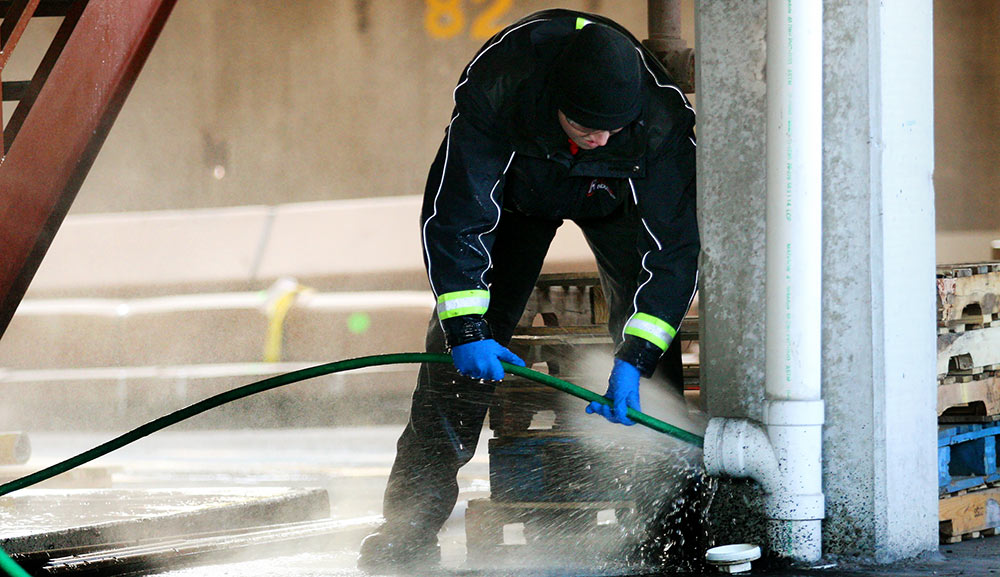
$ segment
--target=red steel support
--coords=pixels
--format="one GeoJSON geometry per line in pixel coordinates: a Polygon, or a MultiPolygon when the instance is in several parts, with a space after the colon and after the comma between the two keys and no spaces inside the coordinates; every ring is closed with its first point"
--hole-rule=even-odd
{"type": "MultiPolygon", "coordinates": [[[[0,77],[4,76],[2,72],[8,61],[13,50],[27,26],[28,22],[32,17],[39,3],[39,0],[15,0],[7,6],[3,16],[3,21],[0,27],[0,77]]],[[[0,132],[0,153],[4,150],[2,134],[0,132]]],[[[0,118],[2,118],[2,102],[0,102],[0,118]]]]}
{"type": "Polygon", "coordinates": [[[51,63],[46,78],[32,80],[31,101],[22,101],[15,112],[19,123],[14,140],[8,139],[9,150],[0,164],[0,336],[5,330],[66,214],[167,19],[177,0],[80,0],[85,4],[57,59],[51,63]]]}
{"type": "Polygon", "coordinates": [[[78,0],[69,7],[57,32],[26,89],[19,100],[19,104],[4,128],[3,133],[4,148],[2,152],[6,154],[18,132],[31,111],[35,101],[46,82],[53,68],[60,59],[62,52],[73,32],[89,0],[78,0]]]}
{"type": "Polygon", "coordinates": [[[3,18],[3,22],[0,26],[0,71],[5,67],[10,55],[27,26],[28,22],[32,17],[39,3],[39,0],[15,0],[9,7],[3,18]]]}

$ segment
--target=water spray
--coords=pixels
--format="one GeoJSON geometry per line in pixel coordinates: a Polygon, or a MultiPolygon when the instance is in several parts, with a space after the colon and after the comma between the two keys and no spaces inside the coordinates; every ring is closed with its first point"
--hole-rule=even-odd
{"type": "MultiPolygon", "coordinates": [[[[42,470],[0,485],[0,496],[33,485],[80,466],[160,430],[219,406],[259,393],[319,376],[374,366],[419,363],[452,363],[451,355],[436,353],[394,353],[353,358],[315,366],[279,375],[223,392],[151,421],[100,445],[42,470]]],[[[503,362],[506,372],[532,380],[574,396],[588,402],[594,401],[607,405],[611,402],[603,396],[569,382],[550,375],[503,362]]],[[[702,437],[630,408],[627,416],[637,423],[697,447],[702,447],[704,442],[702,437]]]]}
{"type": "MultiPolygon", "coordinates": [[[[279,375],[223,392],[151,421],[98,446],[39,471],[0,485],[0,496],[34,485],[87,463],[160,430],[224,404],[286,385],[321,376],[373,366],[421,363],[453,363],[450,355],[438,353],[394,353],[353,358],[319,365],[279,375]]],[[[526,378],[566,393],[588,402],[597,402],[607,405],[611,402],[603,396],[559,378],[524,367],[502,363],[505,370],[509,373],[526,378]]],[[[637,423],[697,447],[702,447],[704,442],[702,437],[630,408],[627,416],[637,423]]],[[[10,575],[20,577],[27,574],[0,549],[0,568],[10,575]]]]}

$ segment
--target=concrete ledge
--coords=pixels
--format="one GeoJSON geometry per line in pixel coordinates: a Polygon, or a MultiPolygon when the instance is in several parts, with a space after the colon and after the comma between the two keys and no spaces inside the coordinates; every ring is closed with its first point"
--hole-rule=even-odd
{"type": "MultiPolygon", "coordinates": [[[[181,286],[195,292],[200,287],[242,287],[266,285],[285,275],[305,280],[332,279],[329,284],[342,288],[346,282],[354,288],[385,288],[387,277],[397,284],[426,286],[419,223],[421,196],[414,195],[368,199],[195,210],[76,215],[67,216],[30,285],[28,297],[109,293],[147,294],[181,286]]],[[[546,271],[593,269],[593,258],[579,228],[570,223],[561,228],[549,251],[546,271]]]]}
{"type": "Polygon", "coordinates": [[[32,281],[31,288],[37,290],[58,290],[153,285],[169,281],[178,283],[246,280],[255,263],[261,240],[269,219],[269,207],[252,206],[239,208],[190,211],[80,215],[66,218],[32,281]]]}
{"type": "Polygon", "coordinates": [[[140,540],[180,536],[197,533],[327,518],[331,510],[327,492],[321,489],[260,488],[239,488],[140,490],[24,490],[3,498],[0,515],[0,547],[10,554],[21,555],[37,552],[105,545],[134,543],[140,540]]]}

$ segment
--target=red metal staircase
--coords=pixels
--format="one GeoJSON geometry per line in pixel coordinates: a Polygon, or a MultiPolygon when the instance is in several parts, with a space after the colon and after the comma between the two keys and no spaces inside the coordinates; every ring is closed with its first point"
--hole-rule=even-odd
{"type": "Polygon", "coordinates": [[[177,0],[0,0],[0,74],[3,102],[18,102],[2,133],[0,168],[0,337],[3,334],[83,182],[170,13],[177,0]],[[2,70],[32,17],[62,17],[62,22],[31,81],[5,81],[2,70]]]}

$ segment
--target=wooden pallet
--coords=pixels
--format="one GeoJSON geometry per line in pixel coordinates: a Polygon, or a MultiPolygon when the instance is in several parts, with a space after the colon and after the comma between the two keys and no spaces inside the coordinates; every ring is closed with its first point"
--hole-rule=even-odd
{"type": "Polygon", "coordinates": [[[564,375],[579,371],[578,365],[588,351],[602,351],[609,360],[612,356],[614,344],[605,326],[577,326],[571,327],[553,326],[551,327],[530,327],[518,328],[511,340],[510,348],[530,364],[542,362],[546,363],[549,373],[555,375],[564,375]]]}
{"type": "Polygon", "coordinates": [[[939,428],[938,445],[939,491],[942,495],[976,488],[1000,480],[1000,471],[998,467],[997,437],[1000,433],[1000,425],[995,424],[987,425],[959,425],[939,428]]]}
{"type": "MultiPolygon", "coordinates": [[[[574,273],[570,274],[550,274],[540,275],[514,334],[544,337],[568,337],[583,338],[587,336],[607,337],[608,307],[598,276],[594,273],[574,273]]],[[[697,340],[699,336],[699,325],[697,311],[694,306],[683,321],[677,337],[684,340],[697,340]]],[[[578,344],[565,341],[550,344],[578,344]]]]}
{"type": "Polygon", "coordinates": [[[938,334],[941,335],[951,333],[960,333],[968,331],[991,327],[1000,319],[1000,315],[996,314],[981,314],[973,312],[964,315],[960,319],[943,323],[939,322],[938,327],[938,334]]]}
{"type": "Polygon", "coordinates": [[[941,535],[940,540],[940,544],[949,544],[958,543],[966,540],[992,536],[996,534],[996,529],[988,529],[981,531],[976,531],[964,534],[956,535],[945,534],[944,532],[940,532],[941,535]]]}
{"type": "Polygon", "coordinates": [[[936,266],[936,273],[938,278],[956,278],[987,274],[991,272],[1000,272],[1000,261],[987,261],[985,262],[950,264],[944,264],[936,266]]]}
{"type": "Polygon", "coordinates": [[[508,376],[498,386],[489,413],[489,426],[497,437],[526,434],[541,431],[560,431],[565,428],[565,414],[571,404],[579,411],[581,403],[552,388],[515,376],[508,376]]]}
{"type": "Polygon", "coordinates": [[[539,316],[545,326],[573,326],[606,325],[608,318],[608,309],[597,273],[571,273],[569,274],[550,274],[540,275],[523,313],[519,325],[523,327],[535,325],[539,316]]]}
{"type": "Polygon", "coordinates": [[[632,500],[632,489],[637,472],[645,469],[639,461],[643,449],[637,446],[631,453],[631,459],[609,461],[606,455],[620,453],[621,447],[609,442],[601,442],[582,433],[560,433],[543,432],[539,434],[489,439],[489,461],[491,497],[494,502],[603,502],[632,500]]]}
{"type": "Polygon", "coordinates": [[[1000,524],[1000,488],[992,487],[980,490],[966,492],[941,498],[939,505],[939,530],[942,543],[954,543],[970,538],[993,535],[1000,524]]]}
{"type": "MultiPolygon", "coordinates": [[[[519,327],[511,339],[510,348],[530,363],[546,362],[551,374],[566,375],[580,371],[579,363],[588,351],[602,351],[609,359],[613,351],[614,343],[605,326],[536,326],[534,327],[519,327]]],[[[688,317],[683,320],[677,338],[683,341],[689,342],[698,340],[698,317],[688,317]]]]}
{"type": "MultiPolygon", "coordinates": [[[[609,467],[578,442],[588,431],[573,430],[567,411],[582,413],[584,404],[550,388],[516,377],[508,377],[498,387],[488,420],[495,437],[490,442],[491,499],[470,500],[466,514],[468,561],[474,564],[497,561],[516,564],[532,552],[549,559],[562,557],[559,564],[566,566],[588,559],[604,565],[621,556],[623,535],[634,539],[634,504],[628,486],[633,485],[609,467]],[[521,542],[512,542],[505,537],[505,528],[516,525],[522,533],[521,542]],[[609,556],[601,558],[601,551],[609,551],[609,556]]],[[[608,310],[596,273],[540,276],[509,346],[530,364],[545,362],[550,373],[597,392],[606,389],[614,343],[607,330],[608,310]],[[595,359],[603,363],[598,370],[595,359]]],[[[698,318],[692,315],[680,327],[680,340],[698,340],[698,318]]],[[[698,366],[685,370],[685,383],[697,389],[698,366]]],[[[631,454],[642,457],[641,443],[630,446],[631,454]]],[[[636,475],[634,465],[627,472],[636,475]]]]}
{"type": "Polygon", "coordinates": [[[990,327],[963,332],[939,334],[937,338],[937,373],[939,378],[946,376],[969,376],[989,370],[995,366],[1000,366],[1000,325],[995,325],[990,327]]]}
{"type": "MultiPolygon", "coordinates": [[[[567,395],[552,388],[521,377],[509,375],[498,385],[488,415],[488,425],[495,437],[518,436],[542,433],[562,434],[567,433],[574,416],[578,416],[586,405],[583,401],[567,395]]],[[[689,410],[698,410],[699,376],[700,370],[698,365],[683,365],[684,388],[689,410]]],[[[584,377],[573,375],[558,375],[571,382],[595,392],[603,392],[607,385],[607,373],[602,372],[584,377]]],[[[607,357],[610,366],[610,351],[607,357]]]]}
{"type": "Polygon", "coordinates": [[[1000,420],[1000,372],[994,370],[964,377],[950,376],[939,381],[938,392],[938,407],[939,423],[983,423],[1000,420]]]}
{"type": "Polygon", "coordinates": [[[606,561],[620,555],[624,543],[633,538],[631,528],[636,510],[634,502],[552,502],[548,503],[526,502],[498,502],[488,499],[475,499],[469,501],[465,516],[467,559],[470,564],[499,564],[504,565],[533,564],[530,559],[538,557],[556,563],[575,562],[585,564],[606,561]],[[517,536],[504,528],[521,530],[517,536]]]}
{"type": "Polygon", "coordinates": [[[938,327],[947,331],[961,331],[970,328],[987,326],[1000,315],[1000,262],[938,266],[937,275],[938,305],[938,327]]]}
{"type": "MultiPolygon", "coordinates": [[[[612,342],[606,325],[575,325],[569,326],[553,325],[551,326],[536,326],[518,327],[515,332],[515,337],[521,337],[528,342],[536,341],[540,344],[547,345],[585,345],[597,343],[606,344],[612,342]]],[[[699,335],[699,317],[689,316],[683,319],[677,338],[684,340],[697,340],[699,335]]]]}

